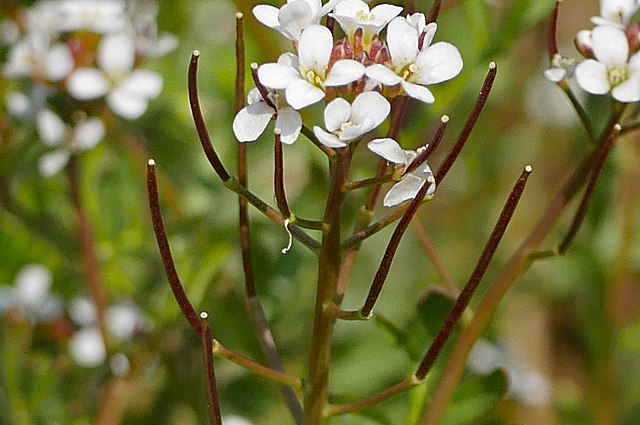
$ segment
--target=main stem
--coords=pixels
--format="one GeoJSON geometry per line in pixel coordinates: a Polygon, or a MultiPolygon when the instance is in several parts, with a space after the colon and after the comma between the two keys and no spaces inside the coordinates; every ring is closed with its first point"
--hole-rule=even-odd
{"type": "Polygon", "coordinates": [[[331,340],[335,320],[334,316],[326,312],[325,306],[334,303],[338,303],[337,290],[337,285],[342,254],[340,249],[341,235],[341,214],[344,201],[343,186],[347,178],[351,159],[351,152],[347,150],[336,155],[330,159],[330,189],[323,219],[325,226],[322,237],[322,243],[319,258],[317,292],[315,308],[313,333],[309,364],[308,381],[305,388],[304,407],[304,425],[318,425],[322,423],[329,396],[328,380],[331,349],[331,340]]]}

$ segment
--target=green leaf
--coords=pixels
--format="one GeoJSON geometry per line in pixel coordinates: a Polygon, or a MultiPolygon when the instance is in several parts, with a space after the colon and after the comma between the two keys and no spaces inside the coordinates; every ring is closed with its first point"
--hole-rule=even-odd
{"type": "Polygon", "coordinates": [[[488,415],[499,401],[503,398],[508,389],[508,378],[504,370],[498,369],[488,375],[484,376],[475,376],[467,375],[467,378],[463,380],[455,395],[453,404],[448,408],[442,423],[444,425],[459,425],[475,423],[480,419],[488,415]]]}

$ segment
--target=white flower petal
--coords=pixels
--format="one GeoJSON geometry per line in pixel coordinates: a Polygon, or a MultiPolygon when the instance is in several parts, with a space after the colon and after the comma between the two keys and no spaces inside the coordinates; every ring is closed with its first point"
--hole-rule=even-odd
{"type": "Polygon", "coordinates": [[[368,78],[376,80],[385,85],[392,86],[398,84],[404,80],[396,74],[390,69],[380,64],[376,64],[369,66],[365,69],[365,73],[368,78]]]}
{"type": "Polygon", "coordinates": [[[119,88],[137,96],[143,97],[149,99],[156,98],[161,92],[163,83],[162,78],[160,75],[154,72],[145,70],[135,70],[127,79],[122,82],[119,88]]]}
{"type": "Polygon", "coordinates": [[[269,5],[258,5],[253,8],[253,13],[256,19],[261,23],[266,26],[270,28],[275,28],[280,26],[278,19],[278,15],[279,11],[276,7],[269,5]]]}
{"type": "Polygon", "coordinates": [[[618,100],[620,102],[628,103],[640,101],[640,75],[636,74],[637,75],[632,75],[624,82],[620,84],[613,89],[611,93],[614,99],[618,100]]]}
{"type": "Polygon", "coordinates": [[[578,84],[581,88],[589,93],[602,95],[609,92],[610,88],[606,66],[602,63],[592,59],[588,59],[579,64],[576,68],[575,74],[578,84]]]}
{"type": "Polygon", "coordinates": [[[331,87],[332,86],[338,86],[347,84],[357,80],[363,76],[366,68],[360,63],[354,60],[337,60],[332,67],[324,82],[325,86],[331,87]]]}
{"type": "Polygon", "coordinates": [[[93,68],[81,68],[74,71],[67,80],[67,89],[71,96],[79,100],[89,100],[98,98],[107,94],[110,87],[110,82],[105,78],[104,74],[97,69],[93,68]]]}
{"type": "Polygon", "coordinates": [[[440,42],[430,46],[418,54],[415,63],[418,69],[417,76],[413,82],[421,84],[436,84],[450,79],[459,74],[463,66],[463,62],[460,54],[457,48],[451,44],[444,42],[440,42]]]}
{"type": "Polygon", "coordinates": [[[418,52],[418,39],[419,35],[414,27],[408,24],[404,18],[399,17],[392,20],[387,27],[387,43],[394,68],[398,68],[403,67],[413,62],[418,52]]]}
{"type": "Polygon", "coordinates": [[[97,58],[97,62],[101,69],[109,75],[118,74],[124,72],[130,72],[133,68],[135,57],[135,41],[133,37],[127,33],[119,33],[121,34],[107,35],[102,39],[98,47],[97,58]]]}
{"type": "Polygon", "coordinates": [[[57,114],[48,109],[43,109],[37,113],[36,120],[36,127],[40,138],[43,143],[48,146],[56,146],[61,144],[65,137],[68,131],[68,127],[60,118],[57,114]]]}
{"type": "Polygon", "coordinates": [[[419,178],[412,174],[408,174],[403,176],[402,180],[395,184],[384,197],[383,203],[385,207],[391,207],[399,204],[405,201],[415,198],[415,197],[421,188],[424,180],[419,178]]]}
{"type": "Polygon", "coordinates": [[[107,103],[111,110],[115,112],[118,115],[126,119],[131,120],[139,118],[146,110],[148,106],[148,102],[146,98],[138,95],[127,90],[119,88],[115,88],[107,97],[107,103]]]}
{"type": "Polygon", "coordinates": [[[52,81],[59,81],[67,77],[67,75],[73,70],[74,62],[69,46],[65,44],[57,44],[51,48],[46,57],[45,72],[48,79],[52,81]]]}
{"type": "MultiPolygon", "coordinates": [[[[303,31],[299,39],[298,56],[300,66],[315,71],[319,76],[324,77],[326,68],[328,64],[333,46],[333,38],[330,30],[323,26],[317,25],[312,25],[303,31]]],[[[305,1],[303,0],[295,0],[298,1],[305,1]]]]}
{"type": "Polygon", "coordinates": [[[314,134],[322,144],[328,147],[333,148],[342,148],[347,146],[345,142],[342,141],[332,133],[329,133],[317,126],[314,126],[314,134]]]}
{"type": "Polygon", "coordinates": [[[275,63],[268,63],[259,67],[258,74],[259,81],[266,87],[274,89],[284,89],[293,82],[301,79],[299,72],[295,69],[291,67],[275,63]]]}
{"type": "Polygon", "coordinates": [[[41,157],[39,163],[39,171],[42,176],[47,177],[51,177],[56,174],[64,168],[67,164],[69,160],[69,153],[66,151],[57,151],[52,153],[46,154],[41,157]]]}
{"type": "Polygon", "coordinates": [[[293,144],[297,139],[300,133],[302,126],[302,119],[299,113],[291,107],[284,107],[279,110],[276,121],[276,129],[281,130],[281,142],[285,144],[293,144]]]}
{"type": "Polygon", "coordinates": [[[592,48],[596,59],[608,66],[615,65],[620,65],[626,63],[629,55],[629,46],[627,38],[623,30],[613,26],[606,25],[594,28],[592,32],[592,48]]]}
{"type": "Polygon", "coordinates": [[[543,71],[543,74],[545,78],[551,82],[556,83],[560,82],[564,78],[566,74],[566,70],[563,68],[559,68],[553,67],[543,71]]]}
{"type": "Polygon", "coordinates": [[[288,52],[285,52],[279,56],[277,63],[281,65],[284,65],[293,68],[297,69],[299,66],[299,61],[297,56],[292,53],[288,52]]]}
{"type": "Polygon", "coordinates": [[[436,22],[432,22],[424,26],[424,27],[423,31],[425,32],[424,40],[423,38],[422,50],[425,50],[430,46],[433,39],[435,35],[437,28],[437,24],[436,22]]]}
{"type": "Polygon", "coordinates": [[[403,81],[402,86],[406,94],[411,97],[421,101],[429,104],[434,103],[435,99],[433,95],[428,88],[418,85],[403,81]]]}
{"type": "Polygon", "coordinates": [[[379,93],[374,91],[362,93],[356,97],[351,107],[351,121],[355,123],[364,123],[366,119],[371,120],[372,127],[365,130],[367,132],[381,124],[387,117],[390,111],[390,103],[379,93]]]}
{"type": "Polygon", "coordinates": [[[278,20],[280,24],[286,31],[292,39],[296,40],[300,38],[302,32],[312,24],[315,23],[314,20],[313,12],[309,4],[304,0],[294,0],[286,4],[279,10],[278,16],[278,20]]]}
{"type": "Polygon", "coordinates": [[[233,122],[233,131],[238,141],[243,142],[255,141],[264,131],[271,119],[275,111],[263,102],[258,102],[249,105],[238,112],[233,122]]]}
{"type": "Polygon", "coordinates": [[[83,151],[90,150],[99,144],[104,137],[106,131],[105,126],[102,120],[94,117],[85,120],[79,123],[74,129],[74,140],[76,149],[83,151]]]}
{"type": "Polygon", "coordinates": [[[374,16],[376,21],[384,22],[384,25],[392,19],[399,15],[402,11],[402,7],[394,5],[388,4],[379,4],[372,9],[370,13],[374,16]]]}
{"type": "Polygon", "coordinates": [[[384,138],[380,139],[371,140],[367,145],[368,149],[390,162],[395,164],[407,166],[416,156],[415,152],[411,151],[403,150],[397,142],[390,138],[384,138]]]}
{"type": "Polygon", "coordinates": [[[298,110],[318,102],[324,98],[325,94],[323,90],[314,86],[306,81],[301,79],[298,79],[287,86],[285,92],[286,100],[289,105],[295,109],[298,110]]]}
{"type": "Polygon", "coordinates": [[[349,121],[351,113],[351,106],[344,98],[336,98],[327,105],[324,111],[324,118],[326,129],[330,132],[334,132],[339,129],[345,122],[349,121]]]}

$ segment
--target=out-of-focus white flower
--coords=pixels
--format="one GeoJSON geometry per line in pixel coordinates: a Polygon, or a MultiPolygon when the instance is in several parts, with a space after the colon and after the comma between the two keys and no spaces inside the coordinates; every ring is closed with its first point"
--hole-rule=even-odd
{"type": "Polygon", "coordinates": [[[320,23],[321,18],[327,14],[340,0],[330,0],[323,6],[320,0],[288,0],[286,4],[279,9],[270,5],[259,5],[254,7],[253,13],[257,20],[266,26],[279,32],[286,37],[292,40],[298,40],[303,31],[309,27],[320,23]]]}
{"type": "Polygon", "coordinates": [[[46,321],[62,315],[62,303],[59,297],[50,293],[50,290],[53,278],[49,270],[44,266],[37,264],[31,264],[22,268],[16,276],[15,281],[15,285],[6,292],[2,304],[6,304],[4,308],[13,308],[19,310],[31,323],[46,321]]]}
{"type": "Polygon", "coordinates": [[[386,85],[393,86],[399,84],[407,95],[427,103],[433,103],[435,99],[430,90],[423,86],[439,83],[453,78],[461,71],[463,64],[460,54],[457,48],[451,44],[444,42],[440,42],[430,45],[437,28],[436,23],[431,23],[426,26],[421,49],[419,49],[419,40],[421,36],[416,27],[408,22],[407,18],[397,17],[390,22],[387,29],[387,43],[391,59],[389,67],[381,64],[375,64],[367,67],[365,75],[386,85]]]}
{"type": "Polygon", "coordinates": [[[12,115],[18,117],[26,117],[31,110],[31,103],[29,98],[24,94],[20,92],[12,92],[7,95],[6,100],[6,107],[8,112],[12,115]]]}
{"type": "Polygon", "coordinates": [[[263,99],[258,89],[256,88],[249,91],[247,98],[248,105],[238,112],[233,122],[233,130],[238,141],[243,142],[255,141],[264,131],[273,116],[277,114],[275,128],[280,131],[282,143],[291,144],[296,141],[300,133],[302,125],[302,120],[300,114],[286,103],[284,99],[284,93],[281,91],[269,90],[269,99],[276,108],[275,109],[268,105],[263,99]]]}
{"type": "Polygon", "coordinates": [[[145,70],[134,70],[135,52],[135,41],[131,35],[123,33],[122,34],[108,35],[101,40],[97,54],[97,62],[100,68],[80,68],[71,73],[67,81],[67,89],[72,96],[80,100],[92,100],[106,95],[107,104],[117,114],[126,119],[135,119],[141,116],[147,109],[149,100],[158,96],[162,87],[162,79],[157,73],[145,70]]]}
{"type": "Polygon", "coordinates": [[[631,18],[640,8],[640,2],[637,0],[600,0],[600,16],[592,17],[592,22],[596,25],[614,25],[620,28],[624,28],[629,22],[631,18]]]}
{"type": "Polygon", "coordinates": [[[114,375],[119,377],[123,377],[127,376],[129,372],[131,367],[130,362],[128,358],[125,354],[121,353],[116,353],[110,358],[109,364],[111,371],[114,375]]]}
{"type": "Polygon", "coordinates": [[[346,34],[352,45],[354,40],[354,34],[358,28],[362,28],[363,32],[362,37],[363,48],[368,51],[373,37],[377,35],[386,25],[402,11],[401,7],[388,4],[381,4],[370,10],[369,5],[361,0],[343,0],[336,4],[334,11],[330,16],[336,19],[346,34]]]}
{"type": "Polygon", "coordinates": [[[579,64],[575,71],[576,78],[580,87],[589,93],[600,95],[611,92],[612,97],[621,102],[636,102],[640,100],[640,53],[635,54],[629,59],[629,46],[627,38],[623,30],[615,26],[605,25],[596,27],[592,32],[592,46],[595,59],[588,59],[579,64]]]}
{"type": "Polygon", "coordinates": [[[131,19],[136,37],[136,47],[138,52],[147,57],[160,57],[174,50],[178,44],[178,38],[174,35],[166,32],[158,33],[157,20],[158,10],[158,6],[157,2],[146,1],[142,2],[129,2],[131,19]]]}
{"type": "Polygon", "coordinates": [[[98,366],[104,363],[106,359],[106,350],[99,329],[94,326],[78,329],[73,335],[69,341],[68,349],[71,356],[80,366],[89,368],[98,366]]]}
{"type": "Polygon", "coordinates": [[[389,138],[376,139],[368,143],[367,146],[371,151],[379,155],[388,161],[399,166],[398,170],[402,173],[400,179],[387,193],[383,201],[385,207],[391,207],[414,198],[418,193],[424,184],[430,184],[430,186],[425,196],[425,199],[432,197],[436,188],[435,180],[431,184],[427,181],[434,178],[431,170],[427,163],[425,162],[409,173],[403,172],[426,146],[421,148],[416,151],[402,149],[398,143],[394,140],[389,138]]]}
{"type": "Polygon", "coordinates": [[[314,133],[320,142],[329,148],[339,148],[346,147],[348,142],[358,139],[378,126],[385,120],[390,111],[390,104],[384,97],[377,92],[366,92],[358,95],[352,105],[342,98],[337,98],[328,104],[324,112],[325,125],[328,132],[317,126],[314,126],[314,133]]]}
{"type": "Polygon", "coordinates": [[[97,319],[97,314],[95,305],[89,298],[82,296],[74,298],[69,305],[68,312],[69,316],[74,323],[82,327],[86,327],[95,323],[97,319]]]}
{"type": "Polygon", "coordinates": [[[140,326],[142,322],[142,316],[138,308],[134,305],[130,303],[119,303],[111,306],[107,309],[106,316],[106,323],[110,333],[117,339],[125,341],[130,341],[133,337],[135,332],[140,326]]]}
{"type": "Polygon", "coordinates": [[[56,1],[40,2],[43,3],[49,3],[49,7],[53,10],[55,14],[58,32],[71,32],[83,30],[101,34],[111,34],[128,30],[129,19],[125,10],[126,2],[118,0],[60,0],[56,1]]]}
{"type": "Polygon", "coordinates": [[[297,110],[318,102],[325,97],[325,87],[346,85],[361,78],[364,73],[364,66],[353,60],[338,60],[328,69],[333,43],[332,33],[325,26],[312,25],[304,31],[300,37],[298,49],[299,56],[288,53],[281,55],[277,63],[268,63],[261,66],[258,70],[259,81],[266,87],[277,90],[284,90],[287,103],[297,110]]]}
{"type": "Polygon", "coordinates": [[[222,416],[222,424],[225,425],[252,425],[254,424],[250,421],[242,417],[233,415],[222,416]]]}
{"type": "Polygon", "coordinates": [[[487,375],[498,369],[503,369],[508,376],[509,388],[507,396],[510,398],[515,398],[530,406],[538,406],[547,405],[551,399],[551,390],[549,382],[546,378],[539,373],[514,359],[503,349],[481,338],[474,346],[469,355],[468,366],[470,370],[479,375],[487,375]]]}
{"type": "Polygon", "coordinates": [[[58,115],[48,109],[44,109],[39,111],[36,117],[36,127],[41,140],[45,145],[57,148],[54,152],[43,155],[40,161],[39,166],[40,173],[46,177],[50,177],[58,173],[68,162],[70,155],[92,149],[103,139],[106,131],[104,124],[100,119],[93,117],[85,119],[77,123],[74,127],[70,127],[62,121],[58,115]]]}
{"type": "Polygon", "coordinates": [[[49,17],[44,15],[37,10],[31,10],[25,14],[26,28],[26,37],[16,42],[10,50],[7,62],[3,69],[3,74],[9,78],[29,78],[54,82],[64,80],[74,67],[74,61],[70,50],[67,44],[56,42],[51,38],[49,17]]]}

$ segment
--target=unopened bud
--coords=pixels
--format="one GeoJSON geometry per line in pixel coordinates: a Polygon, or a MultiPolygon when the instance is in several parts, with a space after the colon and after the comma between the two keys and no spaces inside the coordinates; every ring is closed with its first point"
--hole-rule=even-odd
{"type": "Polygon", "coordinates": [[[390,60],[390,56],[386,44],[380,41],[376,38],[372,43],[369,55],[369,59],[374,63],[380,64],[384,64],[390,60]]]}
{"type": "Polygon", "coordinates": [[[574,43],[578,51],[586,58],[594,58],[594,55],[592,47],[592,32],[589,30],[581,30],[575,35],[574,43]]]}
{"type": "Polygon", "coordinates": [[[329,63],[329,68],[331,68],[334,63],[339,60],[346,59],[354,59],[354,52],[353,48],[346,37],[336,43],[331,52],[329,63]]]}
{"type": "Polygon", "coordinates": [[[630,56],[640,50],[640,24],[636,24],[625,27],[625,33],[627,37],[629,44],[630,52],[630,56]]]}

